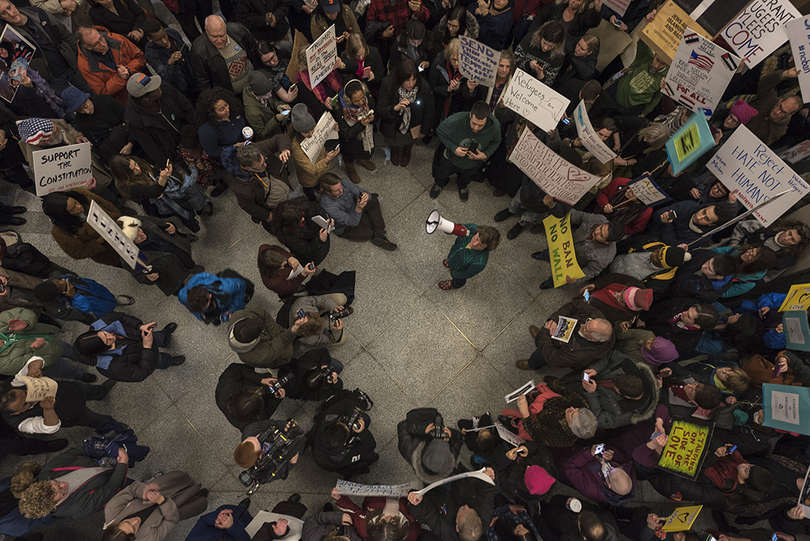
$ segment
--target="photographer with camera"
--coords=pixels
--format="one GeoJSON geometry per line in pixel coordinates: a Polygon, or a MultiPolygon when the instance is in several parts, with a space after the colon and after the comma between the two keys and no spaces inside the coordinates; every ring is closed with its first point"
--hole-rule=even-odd
{"type": "Polygon", "coordinates": [[[294,327],[298,324],[296,348],[304,348],[326,347],[332,344],[342,344],[345,340],[344,325],[343,318],[353,313],[353,308],[346,306],[347,296],[341,293],[334,293],[326,295],[300,297],[293,302],[289,313],[289,326],[294,327]],[[306,321],[299,323],[303,317],[306,321]]]}
{"type": "Polygon", "coordinates": [[[279,368],[278,374],[280,383],[285,391],[287,398],[305,400],[322,401],[343,390],[343,383],[339,376],[343,369],[343,363],[331,356],[325,347],[308,351],[298,358],[279,368]]]}
{"type": "Polygon", "coordinates": [[[246,469],[239,475],[239,480],[245,487],[249,487],[248,495],[253,494],[259,485],[269,483],[278,479],[285,480],[293,466],[297,463],[306,441],[302,431],[293,418],[285,422],[271,419],[251,423],[246,426],[242,433],[242,441],[234,451],[234,459],[237,465],[246,469]]]}
{"type": "Polygon", "coordinates": [[[237,311],[233,315],[228,340],[231,349],[236,352],[243,363],[252,367],[263,368],[277,368],[289,362],[293,354],[293,343],[301,326],[307,322],[306,318],[295,321],[289,330],[277,323],[272,315],[263,309],[246,309],[237,311]]]}
{"type": "Polygon", "coordinates": [[[353,391],[345,391],[335,395],[324,403],[320,411],[315,418],[315,422],[307,437],[315,462],[323,469],[341,474],[348,480],[354,475],[368,473],[370,465],[379,459],[379,455],[375,452],[376,442],[369,430],[370,419],[367,413],[374,404],[365,393],[357,389],[353,391]]]}
{"type": "Polygon", "coordinates": [[[178,295],[178,300],[199,320],[207,324],[220,325],[223,321],[227,322],[235,312],[243,310],[254,294],[254,285],[233,270],[225,269],[219,275],[203,272],[192,276],[187,285],[182,288],[178,295]]]}
{"type": "Polygon", "coordinates": [[[447,477],[452,473],[463,443],[462,434],[457,430],[453,430],[445,426],[441,415],[433,408],[417,408],[408,412],[405,420],[397,424],[399,452],[412,466],[419,480],[429,484],[447,477]]]}
{"type": "Polygon", "coordinates": [[[242,431],[251,423],[268,420],[279,406],[286,393],[283,385],[279,385],[279,381],[268,373],[258,374],[253,367],[238,363],[232,363],[225,370],[219,378],[215,393],[216,403],[230,424],[242,431]]]}

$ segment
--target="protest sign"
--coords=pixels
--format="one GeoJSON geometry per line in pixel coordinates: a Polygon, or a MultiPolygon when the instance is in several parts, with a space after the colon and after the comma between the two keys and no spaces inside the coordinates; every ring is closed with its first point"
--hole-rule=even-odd
{"type": "Polygon", "coordinates": [[[336,488],[339,494],[351,496],[380,496],[396,498],[401,497],[406,497],[411,490],[418,488],[418,483],[414,482],[396,485],[366,485],[338,479],[336,483],[336,488]]]}
{"type": "Polygon", "coordinates": [[[27,71],[30,63],[38,47],[27,40],[10,25],[6,25],[0,37],[0,97],[9,102],[13,100],[20,83],[23,73],[27,71]]]}
{"type": "Polygon", "coordinates": [[[805,284],[795,284],[791,286],[786,297],[778,311],[797,311],[810,309],[810,283],[805,284]]]}
{"type": "Polygon", "coordinates": [[[500,423],[496,423],[496,429],[501,439],[512,445],[513,447],[517,447],[524,443],[525,441],[505,427],[500,423]]]}
{"type": "Polygon", "coordinates": [[[779,157],[791,164],[795,164],[800,161],[810,156],[810,140],[805,140],[780,153],[779,157]]]}
{"type": "Polygon", "coordinates": [[[551,215],[545,218],[543,222],[546,232],[550,263],[555,288],[567,283],[566,275],[576,279],[584,277],[584,273],[581,269],[576,258],[570,225],[570,212],[563,218],[559,219],[551,215]]]}
{"type": "Polygon", "coordinates": [[[704,154],[716,145],[707,121],[705,115],[699,114],[691,117],[665,144],[668,159],[673,168],[673,174],[677,175],[704,154]]]}
{"type": "Polygon", "coordinates": [[[578,136],[585,147],[600,163],[605,163],[615,158],[617,155],[607,146],[594,129],[590,121],[584,101],[581,101],[574,112],[574,118],[578,136]]]}
{"type": "Polygon", "coordinates": [[[514,111],[545,131],[555,129],[570,101],[529,74],[518,68],[515,72],[503,95],[502,100],[505,106],[514,111]]]}
{"type": "Polygon", "coordinates": [[[734,19],[739,15],[749,2],[751,0],[674,0],[694,21],[708,32],[711,37],[715,37],[734,19]]]}
{"type": "Polygon", "coordinates": [[[670,199],[666,193],[662,191],[652,179],[649,174],[646,173],[627,185],[627,190],[632,190],[635,196],[647,206],[663,203],[670,199]]]}
{"type": "Polygon", "coordinates": [[[422,496],[427,492],[439,486],[458,480],[470,477],[474,477],[490,484],[494,486],[495,484],[493,480],[484,472],[486,468],[482,468],[479,470],[462,473],[437,481],[418,491],[415,493],[422,496]]]}
{"type": "Polygon", "coordinates": [[[786,190],[792,190],[792,192],[752,213],[765,227],[769,226],[805,195],[810,191],[810,187],[767,146],[751,133],[746,126],[740,125],[709,162],[706,167],[731,191],[735,191],[739,201],[749,210],[765,202],[786,190]]]}
{"type": "Polygon", "coordinates": [[[670,64],[674,59],[682,38],[688,27],[704,37],[711,38],[709,34],[682,9],[672,0],[668,0],[658,11],[653,21],[645,26],[640,34],[640,39],[645,43],[657,54],[666,60],[670,64]]]}
{"type": "Polygon", "coordinates": [[[588,173],[572,165],[543,144],[530,130],[524,129],[509,158],[509,159],[549,195],[572,206],[599,181],[600,177],[588,173]]]}
{"type": "Polygon", "coordinates": [[[631,0],[604,0],[603,4],[616,13],[622,18],[625,14],[628,6],[631,0]]]}
{"type": "Polygon", "coordinates": [[[795,65],[799,72],[798,79],[804,103],[810,101],[810,16],[806,16],[799,19],[795,19],[789,22],[785,26],[790,43],[795,65]]]}
{"type": "Polygon", "coordinates": [[[755,0],[746,7],[744,11],[725,28],[721,34],[727,44],[732,47],[735,53],[742,58],[749,68],[753,68],[789,39],[784,26],[791,21],[802,16],[789,0],[755,0]]]}
{"type": "Polygon", "coordinates": [[[567,317],[560,315],[558,319],[557,327],[555,331],[551,336],[552,339],[567,343],[569,342],[578,323],[577,319],[567,317]]]}
{"type": "Polygon", "coordinates": [[[34,377],[17,375],[13,381],[22,383],[26,388],[26,402],[38,402],[48,397],[55,397],[58,389],[58,383],[53,379],[46,377],[34,377]]]}
{"type": "Polygon", "coordinates": [[[338,139],[338,132],[334,130],[335,122],[334,118],[328,112],[324,112],[314,129],[312,137],[304,138],[301,143],[301,148],[313,164],[317,162],[319,154],[323,148],[326,141],[330,139],[338,139]]]}
{"type": "Polygon", "coordinates": [[[696,519],[701,510],[704,505],[696,505],[698,506],[677,507],[672,514],[667,518],[661,529],[666,532],[672,532],[685,531],[691,529],[692,525],[696,519]]]}
{"type": "Polygon", "coordinates": [[[764,410],[763,425],[790,432],[796,432],[810,436],[810,388],[766,383],[762,385],[763,397],[762,405],[764,410]]]}
{"type": "Polygon", "coordinates": [[[33,151],[33,169],[37,195],[41,197],[54,192],[69,190],[78,187],[83,187],[92,176],[92,169],[91,142],[70,145],[33,151]]]}
{"type": "Polygon", "coordinates": [[[139,262],[143,265],[143,262],[138,260],[139,250],[132,240],[127,237],[115,221],[93,200],[88,211],[86,223],[98,232],[100,236],[112,246],[133,270],[139,262]]]}
{"type": "Polygon", "coordinates": [[[497,68],[500,57],[499,52],[471,38],[462,35],[460,38],[460,46],[459,67],[461,74],[471,80],[488,87],[494,87],[497,72],[497,68]]]}
{"type": "Polygon", "coordinates": [[[267,511],[261,510],[255,516],[251,522],[244,529],[248,536],[252,539],[265,523],[274,523],[281,519],[288,521],[288,531],[283,538],[286,541],[295,541],[300,540],[304,522],[300,519],[289,515],[285,515],[267,511]]]}
{"type": "Polygon", "coordinates": [[[662,92],[676,101],[692,110],[697,112],[701,109],[708,110],[708,117],[720,101],[740,62],[739,58],[707,39],[699,35],[690,28],[687,28],[668,71],[662,92]]]}
{"type": "Polygon", "coordinates": [[[783,312],[783,331],[786,341],[786,345],[788,349],[804,351],[810,351],[810,327],[808,327],[807,311],[801,310],[799,311],[787,311],[783,312]]]}
{"type": "Polygon", "coordinates": [[[317,39],[306,50],[310,86],[313,88],[326,78],[334,68],[337,57],[337,46],[336,41],[335,26],[332,25],[317,39]]]}
{"type": "Polygon", "coordinates": [[[505,396],[505,400],[507,404],[516,400],[522,395],[524,395],[532,391],[536,386],[534,380],[531,380],[519,388],[505,396]]]}
{"type": "Polygon", "coordinates": [[[694,480],[697,476],[708,449],[714,427],[714,423],[692,419],[687,420],[675,419],[672,424],[667,441],[659,459],[658,467],[679,476],[694,480]]]}

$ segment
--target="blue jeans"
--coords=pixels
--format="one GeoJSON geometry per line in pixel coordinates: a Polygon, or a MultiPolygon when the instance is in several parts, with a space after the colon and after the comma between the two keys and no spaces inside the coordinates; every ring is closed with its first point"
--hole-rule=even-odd
{"type": "Polygon", "coordinates": [[[69,360],[63,357],[61,358],[47,370],[47,376],[56,379],[67,379],[80,380],[84,373],[81,369],[69,360]]]}

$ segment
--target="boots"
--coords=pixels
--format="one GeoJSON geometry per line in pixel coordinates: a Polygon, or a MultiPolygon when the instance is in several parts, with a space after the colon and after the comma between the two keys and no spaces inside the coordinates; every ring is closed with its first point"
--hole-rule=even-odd
{"type": "Polygon", "coordinates": [[[353,183],[358,184],[362,181],[358,174],[356,170],[354,162],[344,161],[345,168],[347,172],[349,178],[353,183]]]}
{"type": "Polygon", "coordinates": [[[400,158],[402,151],[402,147],[391,147],[390,150],[391,157],[390,160],[393,166],[400,166],[400,158]]]}
{"type": "Polygon", "coordinates": [[[411,156],[411,150],[414,144],[410,144],[403,147],[402,155],[399,166],[406,167],[409,163],[411,156]]]}
{"type": "Polygon", "coordinates": [[[363,159],[359,159],[355,161],[358,164],[362,167],[369,171],[373,171],[376,170],[376,165],[370,160],[363,159]]]}

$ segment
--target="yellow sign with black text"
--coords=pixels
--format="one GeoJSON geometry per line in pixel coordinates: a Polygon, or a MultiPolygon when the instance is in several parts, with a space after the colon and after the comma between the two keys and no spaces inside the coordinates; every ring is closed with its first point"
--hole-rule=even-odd
{"type": "Polygon", "coordinates": [[[567,283],[566,277],[577,279],[585,276],[578,263],[576,257],[570,224],[570,211],[564,218],[560,219],[549,215],[543,222],[546,232],[548,244],[550,264],[555,288],[567,283]]]}

